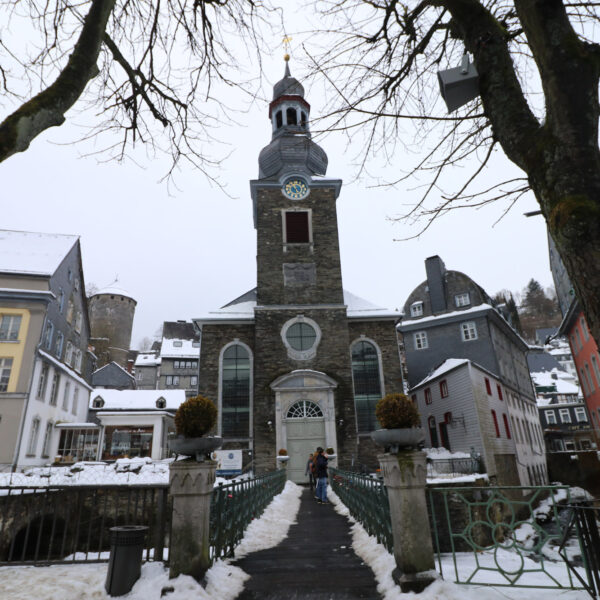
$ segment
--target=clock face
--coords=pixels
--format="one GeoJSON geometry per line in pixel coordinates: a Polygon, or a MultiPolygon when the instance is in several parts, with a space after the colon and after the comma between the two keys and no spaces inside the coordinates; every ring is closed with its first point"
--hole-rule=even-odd
{"type": "Polygon", "coordinates": [[[305,198],[309,194],[309,189],[307,184],[302,178],[296,177],[292,177],[285,181],[282,190],[285,196],[291,199],[296,200],[305,198]]]}

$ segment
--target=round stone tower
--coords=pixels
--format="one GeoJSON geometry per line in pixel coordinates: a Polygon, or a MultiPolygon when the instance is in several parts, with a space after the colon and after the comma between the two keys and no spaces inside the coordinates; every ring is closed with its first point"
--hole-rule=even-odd
{"type": "Polygon", "coordinates": [[[137,303],[127,291],[114,287],[107,287],[97,292],[88,299],[88,305],[91,333],[90,342],[98,359],[97,369],[113,361],[125,368],[127,367],[127,358],[130,347],[132,330],[135,308],[137,303]]]}

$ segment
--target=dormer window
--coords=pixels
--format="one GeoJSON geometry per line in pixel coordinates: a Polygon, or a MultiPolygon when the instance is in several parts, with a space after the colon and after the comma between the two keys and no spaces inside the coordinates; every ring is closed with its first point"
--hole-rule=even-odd
{"type": "Polygon", "coordinates": [[[423,314],[423,305],[424,305],[423,301],[419,301],[412,303],[410,307],[410,313],[412,317],[422,316],[423,314]]]}
{"type": "Polygon", "coordinates": [[[105,403],[104,399],[100,396],[96,396],[93,401],[92,404],[93,408],[98,409],[104,408],[103,407],[105,403]]]}
{"type": "Polygon", "coordinates": [[[280,110],[278,111],[277,111],[275,116],[276,118],[276,127],[277,129],[281,128],[283,124],[283,120],[282,111],[280,110]]]}
{"type": "Polygon", "coordinates": [[[287,125],[297,125],[297,116],[296,109],[294,108],[288,108],[286,111],[286,121],[287,125]]]}
{"type": "Polygon", "coordinates": [[[182,347],[182,342],[180,341],[174,341],[173,344],[174,347],[182,347]]]}
{"type": "Polygon", "coordinates": [[[455,295],[455,303],[456,307],[461,307],[468,306],[470,303],[470,297],[469,293],[463,293],[455,295]]]}
{"type": "Polygon", "coordinates": [[[159,409],[165,409],[166,407],[166,402],[165,398],[161,396],[160,398],[156,400],[156,407],[159,409]]]}

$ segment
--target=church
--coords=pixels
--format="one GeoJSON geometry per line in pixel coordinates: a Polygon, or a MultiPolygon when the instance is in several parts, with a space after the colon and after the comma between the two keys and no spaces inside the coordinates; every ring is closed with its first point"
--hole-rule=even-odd
{"type": "Polygon", "coordinates": [[[402,373],[396,328],[400,313],[379,308],[343,289],[337,225],[336,202],[342,187],[342,180],[326,177],[328,159],[324,150],[312,140],[309,127],[310,108],[300,82],[291,76],[287,57],[284,78],[275,84],[268,114],[272,131],[271,142],[259,153],[259,178],[250,182],[257,242],[257,286],[221,308],[193,321],[201,336],[199,375],[199,393],[214,400],[218,407],[218,434],[224,438],[223,449],[245,449],[245,462],[251,461],[255,474],[275,469],[278,450],[285,449],[290,457],[287,464],[288,478],[296,482],[307,481],[304,473],[308,455],[320,446],[334,450],[339,468],[375,469],[377,451],[368,434],[377,427],[374,406],[384,394],[403,391],[402,373]]]}

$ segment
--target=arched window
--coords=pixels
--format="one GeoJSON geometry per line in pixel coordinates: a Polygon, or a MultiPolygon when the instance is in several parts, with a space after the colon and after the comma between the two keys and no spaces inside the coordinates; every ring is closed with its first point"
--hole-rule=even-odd
{"type": "Polygon", "coordinates": [[[282,111],[280,110],[276,112],[276,127],[277,129],[281,128],[281,127],[283,123],[282,111]]]}
{"type": "Polygon", "coordinates": [[[286,111],[286,119],[287,125],[297,125],[297,116],[296,109],[294,108],[288,108],[286,111]]]}
{"type": "Polygon", "coordinates": [[[352,370],[354,389],[354,395],[358,433],[364,433],[372,431],[379,427],[375,415],[375,405],[382,396],[382,387],[380,373],[379,355],[376,348],[372,343],[365,341],[359,341],[352,346],[352,370]]]}
{"type": "Polygon", "coordinates": [[[221,435],[226,438],[248,438],[250,423],[250,358],[248,350],[240,344],[232,344],[223,352],[221,370],[221,435]]]}
{"type": "Polygon", "coordinates": [[[305,112],[303,110],[301,113],[301,125],[304,129],[306,127],[307,123],[307,116],[305,112]]]}
{"type": "Polygon", "coordinates": [[[306,400],[302,400],[297,402],[290,407],[285,418],[291,419],[298,418],[322,418],[323,414],[319,406],[313,402],[306,400]]]}

